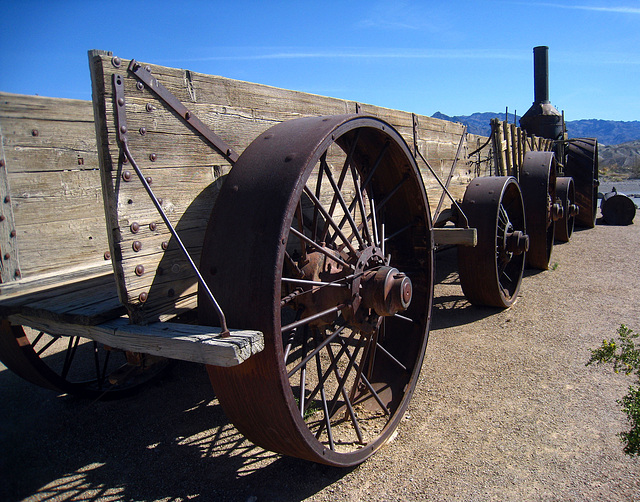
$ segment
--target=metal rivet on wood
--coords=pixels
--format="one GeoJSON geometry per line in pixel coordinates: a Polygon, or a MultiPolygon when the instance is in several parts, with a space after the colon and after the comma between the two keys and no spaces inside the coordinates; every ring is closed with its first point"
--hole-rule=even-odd
{"type": "Polygon", "coordinates": [[[142,292],[141,294],[140,292],[139,298],[138,296],[140,302],[143,303],[147,301],[148,297],[148,293],[146,292],[142,292]]]}
{"type": "Polygon", "coordinates": [[[140,230],[140,225],[136,222],[132,222],[130,226],[130,228],[131,232],[135,234],[136,233],[140,230]]]}
{"type": "Polygon", "coordinates": [[[140,241],[135,241],[132,243],[132,247],[133,251],[137,252],[141,250],[142,248],[142,242],[140,241]]]}
{"type": "Polygon", "coordinates": [[[142,265],[137,265],[135,268],[135,272],[137,276],[142,276],[144,273],[144,266],[142,265]]]}

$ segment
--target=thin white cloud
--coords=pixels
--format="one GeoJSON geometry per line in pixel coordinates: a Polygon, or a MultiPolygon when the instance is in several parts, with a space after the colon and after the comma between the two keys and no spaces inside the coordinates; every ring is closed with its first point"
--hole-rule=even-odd
{"type": "Polygon", "coordinates": [[[579,5],[571,5],[555,3],[536,3],[535,5],[546,7],[559,8],[577,10],[582,10],[599,12],[603,12],[625,14],[640,14],[640,8],[624,6],[601,6],[579,5]]]}
{"type": "Polygon", "coordinates": [[[495,50],[473,50],[469,49],[457,50],[424,50],[402,49],[383,51],[373,51],[365,49],[342,49],[323,51],[302,51],[293,49],[262,53],[209,56],[198,58],[187,58],[173,59],[164,61],[180,62],[252,60],[317,59],[447,59],[485,59],[518,60],[527,59],[530,55],[515,51],[495,50]]]}

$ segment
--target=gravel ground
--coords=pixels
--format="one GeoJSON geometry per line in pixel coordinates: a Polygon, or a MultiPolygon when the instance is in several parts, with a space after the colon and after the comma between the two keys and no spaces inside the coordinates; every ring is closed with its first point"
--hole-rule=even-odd
{"type": "Polygon", "coordinates": [[[595,229],[576,232],[570,243],[555,246],[551,260],[552,270],[540,272],[527,271],[518,301],[507,311],[473,307],[465,301],[457,278],[455,249],[437,254],[437,281],[430,342],[415,396],[394,440],[358,468],[345,470],[318,465],[269,453],[249,443],[230,425],[216,400],[202,365],[178,363],[169,374],[138,396],[114,402],[88,402],[54,394],[24,382],[3,367],[0,371],[0,500],[124,500],[335,501],[418,501],[554,500],[563,501],[640,501],[640,458],[625,457],[617,433],[628,427],[615,401],[625,394],[631,379],[613,373],[609,368],[585,367],[590,351],[624,324],[640,331],[640,266],[640,221],[626,228],[597,225],[595,229]]]}

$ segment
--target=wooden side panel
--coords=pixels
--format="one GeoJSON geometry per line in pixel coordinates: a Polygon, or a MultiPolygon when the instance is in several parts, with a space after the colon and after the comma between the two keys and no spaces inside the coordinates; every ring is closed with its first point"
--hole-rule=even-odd
{"type": "Polygon", "coordinates": [[[3,257],[10,254],[12,262],[10,267],[4,259],[2,281],[34,279],[43,274],[51,275],[71,268],[86,267],[94,271],[102,266],[108,271],[109,263],[103,258],[108,246],[102,200],[96,144],[91,103],[84,101],[0,93],[0,129],[2,136],[3,177],[7,193],[2,195],[2,213],[8,225],[0,225],[0,232],[8,231],[0,234],[0,245],[3,257]]]}
{"type": "MultiPolygon", "coordinates": [[[[145,176],[152,180],[151,187],[171,220],[184,239],[193,261],[199,262],[204,231],[221,179],[230,169],[231,165],[180,117],[138,81],[133,73],[128,71],[129,60],[114,60],[110,54],[90,54],[99,152],[103,169],[103,190],[116,276],[121,298],[135,322],[150,322],[195,307],[197,287],[195,278],[154,208],[130,165],[124,163],[117,138],[114,98],[113,75],[118,74],[124,78],[125,106],[130,149],[145,176]]],[[[240,154],[257,136],[274,124],[300,116],[341,114],[358,112],[380,117],[395,127],[411,148],[415,146],[428,161],[438,176],[447,176],[455,158],[463,130],[462,125],[404,112],[332,98],[313,95],[148,64],[151,74],[195,115],[240,154]]],[[[473,173],[466,161],[465,144],[454,176],[451,191],[460,199],[473,173]]],[[[443,191],[424,163],[418,161],[433,209],[443,191]]]]}

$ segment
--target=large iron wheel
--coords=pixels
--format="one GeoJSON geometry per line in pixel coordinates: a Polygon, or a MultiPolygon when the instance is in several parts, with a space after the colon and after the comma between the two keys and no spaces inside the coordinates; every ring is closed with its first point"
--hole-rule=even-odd
{"type": "MultiPolygon", "coordinates": [[[[223,307],[230,327],[258,329],[265,334],[265,349],[235,368],[208,367],[210,377],[219,401],[235,426],[252,442],[275,452],[337,466],[350,466],[362,462],[389,439],[401,419],[415,387],[426,347],[433,289],[433,250],[430,218],[426,195],[416,164],[405,142],[391,126],[376,118],[354,115],[302,118],[278,124],[258,137],[243,153],[220,191],[205,237],[201,265],[204,276],[223,307]]],[[[201,292],[199,311],[201,323],[214,324],[218,318],[201,292]]]]}
{"type": "Polygon", "coordinates": [[[548,269],[554,241],[555,227],[555,221],[562,216],[562,207],[556,200],[556,177],[557,170],[555,156],[553,152],[534,151],[526,153],[523,164],[523,170],[520,181],[526,217],[526,225],[530,241],[530,246],[526,256],[526,264],[530,267],[544,270],[548,269]]]}
{"type": "Polygon", "coordinates": [[[568,242],[573,232],[576,217],[579,213],[579,208],[576,204],[575,188],[573,178],[569,177],[558,177],[556,184],[556,194],[562,205],[563,209],[562,217],[556,222],[555,231],[555,239],[562,242],[568,242]]]}
{"type": "Polygon", "coordinates": [[[467,217],[469,226],[477,229],[478,244],[474,247],[458,246],[458,266],[461,285],[466,298],[473,304],[506,308],[513,304],[518,294],[524,269],[525,255],[530,240],[526,234],[525,216],[521,192],[515,177],[480,177],[474,179],[466,189],[461,207],[467,217]]]}
{"type": "Polygon", "coordinates": [[[566,175],[574,179],[576,194],[576,202],[579,208],[579,212],[576,217],[576,223],[580,226],[591,228],[595,226],[597,211],[599,179],[598,144],[596,138],[579,138],[571,140],[568,144],[564,171],[566,175]]]}
{"type": "Polygon", "coordinates": [[[0,323],[0,360],[12,371],[29,382],[58,392],[89,399],[110,399],[127,396],[136,391],[160,374],[168,366],[169,361],[158,357],[121,351],[79,336],[58,336],[30,328],[12,324],[3,319],[0,323]]]}

